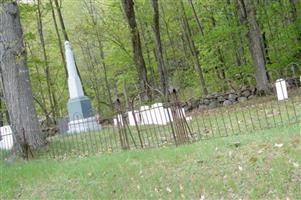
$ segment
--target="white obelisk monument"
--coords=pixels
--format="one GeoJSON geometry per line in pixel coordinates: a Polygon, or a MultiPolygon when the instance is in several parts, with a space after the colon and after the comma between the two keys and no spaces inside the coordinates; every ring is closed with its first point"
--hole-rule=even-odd
{"type": "Polygon", "coordinates": [[[97,123],[95,116],[93,115],[91,103],[90,99],[86,96],[84,94],[83,90],[82,85],[77,72],[71,47],[70,43],[67,41],[65,41],[65,52],[68,74],[68,79],[69,97],[70,97],[67,105],[68,109],[69,119],[68,128],[69,128],[68,132],[71,133],[87,132],[88,131],[98,130],[102,127],[97,123]]]}

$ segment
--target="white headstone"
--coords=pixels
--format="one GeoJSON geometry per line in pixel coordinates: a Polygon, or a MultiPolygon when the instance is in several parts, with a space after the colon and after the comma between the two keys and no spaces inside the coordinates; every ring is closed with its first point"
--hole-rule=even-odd
{"type": "Polygon", "coordinates": [[[144,125],[149,125],[153,124],[151,110],[149,107],[150,106],[145,105],[147,106],[141,106],[140,110],[141,114],[141,124],[144,125]]]}
{"type": "Polygon", "coordinates": [[[6,150],[10,150],[13,146],[13,138],[12,131],[10,127],[11,126],[2,126],[4,127],[0,127],[1,140],[0,143],[0,149],[6,150]]]}
{"type": "Polygon", "coordinates": [[[129,123],[130,126],[133,126],[137,125],[135,123],[134,115],[135,116],[137,124],[138,125],[140,124],[141,120],[140,121],[139,111],[135,110],[132,112],[133,111],[128,111],[128,115],[129,123]]]}
{"type": "Polygon", "coordinates": [[[151,111],[154,121],[153,119],[154,123],[155,124],[161,125],[165,125],[169,122],[168,113],[167,115],[167,110],[164,108],[162,103],[156,103],[152,105],[152,111],[151,109],[152,113],[151,111]]]}
{"type": "Polygon", "coordinates": [[[283,100],[288,99],[287,87],[286,82],[284,79],[277,79],[275,84],[276,88],[277,95],[278,101],[279,101],[283,100]]]}
{"type": "Polygon", "coordinates": [[[120,124],[122,127],[124,123],[123,120],[122,115],[120,114],[118,114],[113,120],[114,126],[118,126],[118,120],[120,124]]]}

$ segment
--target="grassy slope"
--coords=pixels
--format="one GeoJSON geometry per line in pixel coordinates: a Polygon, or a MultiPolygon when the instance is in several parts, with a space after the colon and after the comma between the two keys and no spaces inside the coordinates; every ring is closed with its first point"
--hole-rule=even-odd
{"type": "Polygon", "coordinates": [[[53,160],[38,160],[29,162],[19,161],[12,163],[0,163],[1,176],[0,189],[0,199],[18,198],[23,199],[91,198],[95,199],[128,198],[166,198],[170,199],[179,198],[194,198],[209,197],[214,199],[218,197],[233,198],[243,197],[256,199],[261,198],[268,198],[272,199],[288,197],[293,200],[301,197],[301,144],[300,125],[294,125],[284,128],[272,129],[254,134],[206,140],[190,145],[175,147],[116,153],[74,160],[57,161],[53,160]],[[275,147],[275,143],[284,144],[281,148],[275,147]],[[240,141],[239,147],[235,147],[234,143],[240,141]]]}

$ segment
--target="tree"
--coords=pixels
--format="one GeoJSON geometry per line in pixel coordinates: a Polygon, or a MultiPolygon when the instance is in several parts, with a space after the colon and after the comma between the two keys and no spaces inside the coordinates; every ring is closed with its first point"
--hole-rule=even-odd
{"type": "Polygon", "coordinates": [[[206,83],[201,65],[199,60],[198,53],[192,34],[189,22],[186,14],[184,5],[182,1],[182,0],[180,2],[180,10],[182,11],[181,16],[181,18],[184,34],[188,43],[189,48],[191,53],[194,64],[195,70],[197,73],[199,77],[200,84],[202,91],[203,94],[206,95],[208,94],[208,90],[206,84],[206,83]]]}
{"type": "MultiPolygon", "coordinates": [[[[53,85],[51,77],[49,64],[48,57],[46,50],[46,46],[44,37],[44,33],[42,20],[41,5],[41,1],[39,0],[37,2],[37,10],[36,14],[37,18],[38,34],[39,36],[40,42],[42,49],[44,67],[44,71],[46,79],[48,96],[49,101],[52,115],[54,123],[57,113],[57,108],[58,108],[57,104],[57,100],[54,92],[53,91],[53,85]]],[[[49,119],[47,120],[47,124],[48,126],[50,122],[48,121],[49,119]]]]}
{"type": "Polygon", "coordinates": [[[159,13],[158,4],[158,0],[150,0],[152,1],[153,13],[153,30],[155,37],[156,51],[156,55],[158,64],[158,68],[160,79],[160,80],[162,87],[162,91],[164,95],[167,95],[168,89],[168,81],[167,72],[163,56],[162,49],[161,39],[160,32],[159,13]]]}
{"type": "Polygon", "coordinates": [[[135,13],[134,8],[134,4],[133,0],[121,0],[122,2],[124,12],[130,29],[133,52],[133,58],[138,74],[139,79],[140,89],[143,90],[143,99],[148,99],[150,98],[148,78],[147,77],[147,70],[146,68],[141,45],[140,36],[136,21],[135,13]]]}
{"type": "Polygon", "coordinates": [[[251,0],[238,0],[238,5],[240,18],[242,23],[246,25],[248,30],[247,35],[249,43],[249,47],[251,54],[253,63],[255,70],[255,77],[256,81],[257,89],[260,93],[262,92],[267,93],[269,89],[268,84],[268,80],[265,65],[265,53],[263,48],[262,45],[263,37],[262,39],[261,31],[256,18],[256,9],[251,0]]]}
{"type": "Polygon", "coordinates": [[[0,20],[1,24],[0,29],[1,34],[0,47],[0,56],[2,84],[5,100],[9,114],[13,131],[15,135],[17,145],[24,143],[24,139],[26,138],[27,143],[34,149],[38,148],[46,144],[46,141],[41,133],[35,108],[27,64],[26,51],[23,42],[23,34],[21,26],[18,7],[16,2],[6,2],[4,3],[0,3],[0,20]],[[25,135],[25,138],[22,136],[25,135]]]}

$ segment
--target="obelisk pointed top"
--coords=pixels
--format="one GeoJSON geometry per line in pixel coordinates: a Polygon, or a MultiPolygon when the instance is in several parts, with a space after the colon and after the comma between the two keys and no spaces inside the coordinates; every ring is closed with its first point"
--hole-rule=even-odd
{"type": "Polygon", "coordinates": [[[76,98],[84,96],[82,85],[78,75],[77,72],[74,60],[73,54],[71,49],[71,45],[69,41],[65,41],[64,46],[65,44],[65,53],[67,66],[68,74],[68,85],[70,98],[76,98]]]}

